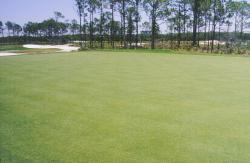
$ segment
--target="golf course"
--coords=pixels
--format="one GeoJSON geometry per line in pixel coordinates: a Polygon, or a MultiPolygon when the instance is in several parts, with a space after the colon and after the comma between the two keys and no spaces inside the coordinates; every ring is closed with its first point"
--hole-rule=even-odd
{"type": "Polygon", "coordinates": [[[146,162],[150,163],[179,162],[197,163],[208,162],[234,162],[247,163],[250,159],[250,57],[227,55],[212,55],[177,54],[171,51],[135,50],[91,50],[78,52],[42,54],[38,55],[23,55],[0,57],[0,162],[56,162],[116,163],[120,162],[129,163],[137,163],[146,162]]]}

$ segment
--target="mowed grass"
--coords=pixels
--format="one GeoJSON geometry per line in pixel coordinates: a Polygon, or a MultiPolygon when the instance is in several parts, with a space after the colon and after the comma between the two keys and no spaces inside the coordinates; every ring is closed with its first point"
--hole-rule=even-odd
{"type": "Polygon", "coordinates": [[[15,45],[17,44],[11,45],[7,44],[9,45],[1,45],[0,43],[0,52],[3,51],[8,51],[12,50],[10,51],[16,50],[14,51],[19,50],[27,50],[27,48],[25,48],[21,45],[15,45]]]}
{"type": "Polygon", "coordinates": [[[2,162],[125,162],[146,162],[151,163],[164,162],[250,162],[250,58],[244,57],[211,56],[191,55],[175,55],[159,53],[113,52],[87,51],[81,52],[60,54],[26,55],[0,58],[0,157],[2,162]]]}

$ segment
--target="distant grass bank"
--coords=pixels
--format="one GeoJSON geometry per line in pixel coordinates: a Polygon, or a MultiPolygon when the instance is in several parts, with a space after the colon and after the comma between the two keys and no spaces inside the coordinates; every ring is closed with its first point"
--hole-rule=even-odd
{"type": "Polygon", "coordinates": [[[205,51],[190,50],[180,49],[179,50],[175,49],[140,49],[114,49],[108,48],[110,49],[96,49],[82,50],[85,51],[91,51],[108,52],[118,52],[116,53],[123,52],[132,54],[136,53],[137,54],[162,54],[175,55],[179,54],[184,55],[196,55],[213,56],[230,56],[228,57],[235,56],[243,56],[245,57],[250,56],[250,55],[245,55],[232,53],[232,54],[214,53],[208,53],[205,51]]]}
{"type": "Polygon", "coordinates": [[[20,50],[27,50],[27,48],[25,48],[21,45],[6,45],[0,44],[0,51],[5,51],[20,50]]]}
{"type": "MultiPolygon", "coordinates": [[[[169,55],[177,54],[198,55],[217,56],[250,56],[250,53],[244,54],[238,54],[234,53],[230,54],[216,53],[207,53],[206,51],[194,50],[190,49],[189,51],[184,49],[178,49],[180,50],[174,49],[144,49],[140,48],[136,49],[126,49],[118,48],[114,49],[110,48],[106,48],[102,49],[97,48],[95,49],[89,49],[83,50],[83,52],[90,51],[110,52],[124,52],[128,53],[147,54],[171,54],[169,55]]],[[[25,48],[21,45],[16,45],[18,44],[13,45],[9,44],[0,44],[0,51],[13,51],[18,53],[29,54],[45,54],[54,53],[60,51],[60,49],[35,49],[25,48]]]]}

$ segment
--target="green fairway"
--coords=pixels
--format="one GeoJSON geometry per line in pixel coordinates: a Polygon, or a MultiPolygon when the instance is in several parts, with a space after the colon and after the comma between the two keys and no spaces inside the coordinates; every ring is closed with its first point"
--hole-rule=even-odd
{"type": "Polygon", "coordinates": [[[0,58],[0,162],[86,162],[90,163],[95,162],[113,163],[144,162],[152,163],[163,162],[213,162],[250,162],[250,58],[246,57],[187,55],[156,53],[147,53],[132,51],[122,52],[102,51],[87,51],[71,53],[34,55],[25,55],[0,58]]]}
{"type": "Polygon", "coordinates": [[[23,45],[17,45],[13,44],[15,45],[0,45],[0,51],[6,51],[13,50],[11,51],[16,50],[26,50],[28,49],[21,46],[23,45]]]}

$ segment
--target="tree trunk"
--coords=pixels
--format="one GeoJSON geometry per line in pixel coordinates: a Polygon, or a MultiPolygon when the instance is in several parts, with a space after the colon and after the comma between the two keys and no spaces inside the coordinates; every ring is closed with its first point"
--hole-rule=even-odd
{"type": "Polygon", "coordinates": [[[214,13],[213,18],[213,27],[212,31],[213,29],[212,34],[212,39],[211,50],[211,54],[213,52],[214,48],[214,41],[215,37],[216,23],[216,0],[214,0],[213,11],[214,12],[213,15],[214,13]]]}
{"type": "Polygon", "coordinates": [[[205,23],[204,36],[204,50],[205,48],[205,43],[207,40],[207,12],[204,18],[205,18],[205,23]]]}
{"type": "Polygon", "coordinates": [[[197,45],[196,35],[197,33],[197,25],[198,11],[198,0],[194,0],[194,6],[193,13],[194,17],[193,24],[193,41],[192,45],[195,46],[197,45]]]}
{"type": "Polygon", "coordinates": [[[101,0],[101,12],[100,16],[101,14],[100,21],[100,46],[102,50],[103,48],[103,0],[101,0]]]}
{"type": "Polygon", "coordinates": [[[173,30],[171,28],[170,39],[170,48],[173,49],[173,30]]]}
{"type": "Polygon", "coordinates": [[[82,14],[83,24],[84,28],[81,30],[83,30],[83,34],[81,35],[84,35],[80,37],[82,37],[82,41],[84,44],[85,49],[87,45],[86,44],[86,39],[87,41],[86,36],[86,27],[85,23],[86,25],[85,20],[85,4],[83,4],[82,14]]]}
{"type": "Polygon", "coordinates": [[[126,8],[125,0],[123,0],[122,3],[122,8],[123,12],[122,10],[123,20],[123,38],[124,48],[127,48],[126,33],[126,19],[125,6],[126,8]]]}
{"type": "Polygon", "coordinates": [[[122,24],[123,20],[123,17],[121,13],[121,17],[120,20],[121,18],[120,23],[120,47],[123,47],[123,22],[122,24]]]}
{"type": "Polygon", "coordinates": [[[91,26],[92,28],[91,23],[92,25],[91,18],[91,12],[89,12],[89,47],[90,49],[92,45],[92,41],[91,34],[92,29],[91,26]]]}
{"type": "Polygon", "coordinates": [[[93,48],[93,8],[91,8],[90,17],[90,48],[93,48]]]}
{"type": "Polygon", "coordinates": [[[139,0],[136,0],[136,46],[135,44],[136,50],[138,48],[139,34],[139,0]]]}
{"type": "Polygon", "coordinates": [[[181,38],[181,14],[180,16],[181,13],[180,8],[180,4],[179,2],[178,9],[178,48],[180,48],[181,38]]]}
{"type": "Polygon", "coordinates": [[[244,40],[243,36],[244,22],[244,16],[242,14],[241,19],[241,30],[240,34],[241,42],[244,40]]]}
{"type": "Polygon", "coordinates": [[[238,14],[236,12],[235,17],[235,39],[237,36],[237,19],[238,15],[237,17],[238,14]]]}
{"type": "Polygon", "coordinates": [[[197,37],[197,45],[199,48],[200,44],[200,24],[199,15],[198,15],[197,28],[198,32],[197,37]]]}
{"type": "Polygon", "coordinates": [[[112,0],[111,7],[112,16],[111,20],[112,18],[111,23],[111,45],[113,50],[114,48],[114,0],[112,0]]]}
{"type": "Polygon", "coordinates": [[[227,54],[229,52],[230,53],[229,49],[228,51],[229,47],[229,43],[230,35],[229,36],[230,23],[228,23],[227,26],[227,43],[226,41],[227,54]]]}
{"type": "Polygon", "coordinates": [[[183,23],[183,32],[185,39],[184,37],[185,42],[187,40],[186,33],[186,3],[185,1],[183,7],[184,12],[183,16],[184,14],[183,23]]]}
{"type": "Polygon", "coordinates": [[[218,51],[220,49],[220,45],[221,33],[221,22],[219,25],[219,31],[218,38],[219,36],[218,40],[217,49],[218,51]]]}
{"type": "Polygon", "coordinates": [[[151,49],[155,49],[155,42],[156,28],[156,10],[157,4],[155,3],[154,2],[151,15],[152,19],[151,34],[152,35],[151,38],[151,49]]]}
{"type": "MultiPolygon", "coordinates": [[[[82,33],[82,13],[79,13],[80,23],[80,46],[82,50],[82,40],[83,42],[82,33]]],[[[79,9],[79,12],[81,12],[81,9],[79,9]]]]}
{"type": "Polygon", "coordinates": [[[207,47],[208,45],[207,49],[207,53],[209,53],[210,47],[211,31],[210,29],[211,25],[211,16],[209,16],[209,20],[208,31],[208,38],[207,47]]]}

